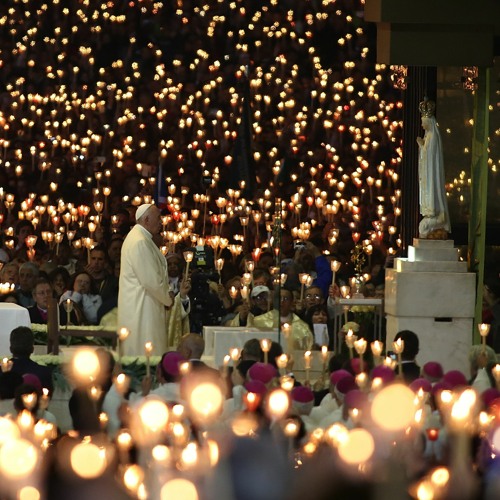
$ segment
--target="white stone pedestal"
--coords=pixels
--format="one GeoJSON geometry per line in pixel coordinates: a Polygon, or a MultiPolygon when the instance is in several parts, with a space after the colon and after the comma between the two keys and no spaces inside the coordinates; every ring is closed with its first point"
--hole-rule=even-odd
{"type": "Polygon", "coordinates": [[[472,343],[473,324],[475,301],[475,274],[467,272],[466,262],[458,262],[458,250],[454,248],[452,240],[435,240],[415,239],[409,250],[407,259],[399,258],[395,259],[394,269],[387,269],[386,274],[385,299],[385,308],[387,323],[387,349],[391,350],[391,346],[395,336],[400,330],[408,329],[413,331],[418,335],[420,342],[420,351],[416,361],[422,366],[428,361],[439,361],[445,370],[457,369],[469,376],[468,353],[472,343]]]}

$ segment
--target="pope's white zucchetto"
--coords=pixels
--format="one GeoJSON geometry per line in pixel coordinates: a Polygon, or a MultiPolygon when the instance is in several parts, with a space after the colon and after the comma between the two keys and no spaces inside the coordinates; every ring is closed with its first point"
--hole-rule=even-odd
{"type": "Polygon", "coordinates": [[[143,204],[139,206],[136,211],[135,216],[136,221],[138,221],[153,204],[143,204]]]}

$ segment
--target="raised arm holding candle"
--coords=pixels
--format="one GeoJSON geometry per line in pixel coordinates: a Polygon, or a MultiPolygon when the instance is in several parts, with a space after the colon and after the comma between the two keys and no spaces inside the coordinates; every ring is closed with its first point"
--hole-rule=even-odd
{"type": "Polygon", "coordinates": [[[264,354],[264,363],[267,364],[269,363],[268,357],[271,346],[271,341],[268,339],[263,339],[260,341],[260,345],[262,350],[264,354]]]}
{"type": "Polygon", "coordinates": [[[149,341],[145,343],[144,347],[146,359],[146,376],[149,377],[151,376],[150,361],[151,354],[153,350],[153,346],[152,342],[149,341]]]}
{"type": "Polygon", "coordinates": [[[490,325],[488,324],[482,323],[478,325],[479,332],[481,337],[481,340],[483,352],[485,351],[486,343],[486,339],[488,335],[490,330],[490,325]]]}
{"type": "Polygon", "coordinates": [[[280,291],[280,318],[277,310],[273,310],[253,318],[253,326],[261,328],[271,329],[275,329],[280,326],[283,333],[284,324],[290,325],[291,333],[289,355],[292,350],[305,350],[310,349],[313,343],[313,335],[308,325],[297,316],[293,311],[294,302],[293,301],[293,295],[291,291],[283,288],[280,291]]]}
{"type": "Polygon", "coordinates": [[[377,366],[381,363],[381,357],[384,345],[381,341],[376,340],[371,343],[371,348],[373,356],[374,361],[374,365],[377,366]]]}
{"type": "Polygon", "coordinates": [[[332,278],[331,285],[334,286],[335,284],[336,276],[336,272],[340,269],[341,265],[341,264],[339,261],[333,260],[330,262],[332,274],[332,278]]]}
{"type": "Polygon", "coordinates": [[[309,350],[304,352],[304,361],[305,377],[306,375],[305,381],[305,385],[308,386],[310,385],[310,379],[311,359],[312,354],[309,350]]]}
{"type": "Polygon", "coordinates": [[[187,279],[189,275],[189,268],[190,264],[192,261],[194,256],[194,252],[192,251],[184,251],[183,254],[184,258],[186,262],[185,275],[185,279],[187,279]]]}
{"type": "Polygon", "coordinates": [[[348,331],[345,337],[345,342],[349,350],[349,357],[352,361],[353,357],[353,353],[354,343],[357,339],[357,337],[352,330],[348,330],[348,331]]]}

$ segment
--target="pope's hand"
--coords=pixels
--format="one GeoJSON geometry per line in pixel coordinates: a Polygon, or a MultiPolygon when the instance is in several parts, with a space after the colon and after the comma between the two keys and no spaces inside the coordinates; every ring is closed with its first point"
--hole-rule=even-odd
{"type": "Polygon", "coordinates": [[[182,300],[186,299],[191,289],[191,281],[188,277],[188,279],[183,278],[181,282],[179,288],[180,296],[182,300]]]}

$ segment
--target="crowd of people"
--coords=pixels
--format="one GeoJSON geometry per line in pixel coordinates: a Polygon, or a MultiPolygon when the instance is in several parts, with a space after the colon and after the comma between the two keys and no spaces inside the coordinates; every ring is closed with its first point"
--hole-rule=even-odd
{"type": "MultiPolygon", "coordinates": [[[[42,0],[6,0],[0,4],[0,268],[1,299],[27,308],[33,325],[48,322],[49,302],[58,304],[60,324],[131,328],[124,346],[133,354],[143,353],[144,340],[151,340],[161,357],[155,372],[130,389],[119,362],[105,349],[99,349],[70,378],[74,386],[69,404],[73,430],[62,434],[49,408],[54,385],[50,370],[31,361],[33,332],[21,327],[11,333],[12,359],[2,361],[0,406],[5,417],[0,420],[0,471],[5,477],[5,495],[20,498],[65,498],[109,493],[110,498],[321,498],[338,497],[495,498],[498,493],[497,430],[499,398],[495,351],[500,352],[500,287],[498,270],[488,272],[485,281],[485,322],[491,324],[490,347],[475,346],[471,352],[471,375],[455,371],[444,373],[438,362],[417,366],[418,338],[406,330],[398,335],[404,345],[399,360],[354,356],[343,339],[349,332],[333,330],[334,300],[343,293],[382,296],[385,268],[398,251],[402,109],[399,91],[393,87],[389,68],[375,63],[374,28],[363,21],[363,0],[230,2],[172,1],[46,2],[42,0]],[[257,340],[248,341],[231,368],[214,369],[203,364],[203,325],[290,327],[290,351],[338,347],[318,381],[301,382],[293,377],[293,363],[274,342],[266,354],[257,340]],[[398,393],[380,422],[375,407],[395,387],[398,393]],[[155,299],[155,310],[143,307],[144,290],[163,290],[155,299]],[[5,456],[15,465],[34,457],[45,466],[12,470],[5,456]],[[24,446],[23,461],[16,462],[14,444],[24,446]],[[463,451],[463,437],[474,438],[474,449],[463,451]],[[74,450],[95,453],[80,461],[73,457],[74,450]],[[412,417],[403,421],[392,417],[411,408],[412,417]],[[95,363],[98,368],[90,377],[78,377],[95,363]],[[133,237],[144,245],[132,250],[133,237]],[[164,321],[158,329],[152,315],[164,321]],[[81,462],[97,467],[81,470],[81,462]]],[[[358,337],[370,340],[371,328],[349,321],[358,337]]]]}
{"type": "Polygon", "coordinates": [[[73,383],[69,406],[71,429],[62,433],[55,414],[50,411],[55,383],[50,369],[31,360],[35,340],[29,327],[17,327],[10,335],[11,360],[3,359],[0,377],[0,408],[1,450],[8,448],[11,463],[19,463],[18,454],[24,452],[23,467],[18,471],[0,455],[1,471],[8,481],[1,486],[3,496],[17,491],[38,492],[41,498],[66,498],[69,488],[76,488],[76,498],[84,498],[92,491],[110,494],[114,498],[170,498],[189,494],[188,498],[304,498],[323,498],[344,494],[356,494],[356,498],[376,498],[381,488],[392,498],[497,498],[499,485],[497,452],[500,372],[495,352],[488,346],[478,345],[470,348],[470,376],[459,370],[444,371],[440,362],[418,364],[419,338],[410,330],[399,331],[394,342],[397,360],[373,350],[373,354],[349,356],[344,348],[330,357],[317,380],[298,381],[293,374],[293,361],[276,342],[267,347],[257,339],[248,340],[230,367],[217,370],[203,363],[204,339],[194,332],[182,336],[175,350],[163,353],[153,374],[146,373],[139,385],[132,387],[119,362],[107,349],[88,350],[80,348],[64,370],[73,383]]]}

